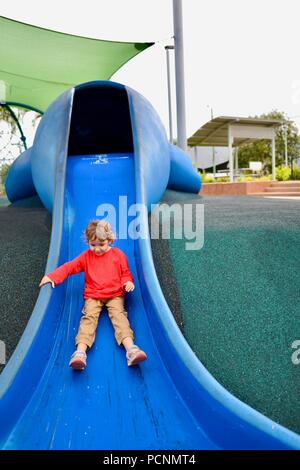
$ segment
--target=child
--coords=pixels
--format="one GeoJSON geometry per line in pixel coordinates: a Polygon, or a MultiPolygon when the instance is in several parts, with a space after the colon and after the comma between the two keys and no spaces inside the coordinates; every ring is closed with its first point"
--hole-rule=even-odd
{"type": "Polygon", "coordinates": [[[64,281],[69,275],[81,272],[85,273],[84,299],[85,301],[78,333],[76,337],[76,351],[71,355],[70,367],[77,370],[83,370],[86,366],[86,351],[93,346],[99,316],[103,306],[106,306],[115,331],[115,337],[118,344],[123,345],[126,351],[127,365],[132,366],[145,360],[147,356],[133,341],[133,335],[124,306],[124,293],[134,291],[133,277],[129,269],[126,255],[120,250],[109,245],[115,240],[115,236],[109,223],[105,221],[93,220],[87,226],[85,230],[85,238],[90,247],[74,259],[66,263],[44,276],[40,283],[40,287],[47,283],[51,283],[52,287],[64,281]]]}

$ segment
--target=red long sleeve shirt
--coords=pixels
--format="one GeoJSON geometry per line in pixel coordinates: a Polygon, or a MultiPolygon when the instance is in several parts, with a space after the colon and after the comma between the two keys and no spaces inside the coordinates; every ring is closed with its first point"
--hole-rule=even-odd
{"type": "Polygon", "coordinates": [[[122,251],[117,248],[113,247],[102,255],[97,255],[89,249],[86,250],[77,257],[54,270],[46,275],[57,284],[61,283],[70,275],[75,274],[83,271],[85,276],[84,299],[89,298],[101,299],[115,297],[124,295],[124,284],[128,281],[133,282],[133,277],[129,269],[127,257],[122,251]]]}

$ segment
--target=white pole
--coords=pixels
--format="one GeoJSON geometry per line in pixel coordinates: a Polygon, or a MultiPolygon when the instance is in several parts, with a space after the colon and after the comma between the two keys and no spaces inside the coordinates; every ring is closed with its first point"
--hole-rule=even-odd
{"type": "Polygon", "coordinates": [[[228,126],[228,141],[229,159],[229,163],[230,177],[230,181],[231,183],[234,182],[233,160],[233,156],[232,145],[233,141],[231,133],[231,128],[232,127],[228,126]]]}
{"type": "Polygon", "coordinates": [[[275,161],[275,136],[273,136],[272,141],[272,180],[276,181],[275,161]]]}
{"type": "Polygon", "coordinates": [[[182,0],[173,0],[173,19],[174,29],[175,51],[175,62],[176,84],[176,96],[177,118],[177,144],[182,150],[186,151],[187,146],[186,129],[185,104],[184,70],[183,47],[183,36],[182,13],[182,0]]]}
{"type": "Polygon", "coordinates": [[[287,134],[288,136],[287,131],[288,129],[286,124],[284,125],[285,137],[285,165],[287,168],[288,164],[288,147],[287,134]]]}
{"type": "Polygon", "coordinates": [[[193,149],[194,153],[194,162],[196,169],[198,166],[198,158],[197,151],[197,147],[196,145],[193,149]]]}
{"type": "Polygon", "coordinates": [[[235,147],[235,164],[236,176],[238,173],[238,147],[235,147]]]}
{"type": "Polygon", "coordinates": [[[173,143],[173,130],[172,113],[171,92],[171,88],[170,67],[170,60],[169,51],[170,49],[174,49],[174,46],[165,46],[167,63],[167,74],[168,94],[168,99],[169,119],[169,137],[170,143],[174,144],[173,143]]]}
{"type": "MultiPolygon", "coordinates": [[[[213,171],[213,176],[215,177],[216,172],[215,155],[215,148],[213,145],[212,150],[212,155],[213,171]]],[[[211,119],[212,121],[214,117],[213,114],[213,110],[211,106],[210,105],[211,113],[211,119]]]]}

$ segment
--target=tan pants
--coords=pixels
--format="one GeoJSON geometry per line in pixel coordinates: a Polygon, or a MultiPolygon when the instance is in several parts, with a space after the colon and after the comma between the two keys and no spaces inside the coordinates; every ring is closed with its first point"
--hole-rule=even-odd
{"type": "Polygon", "coordinates": [[[76,338],[76,345],[83,343],[90,347],[92,346],[95,340],[98,321],[103,306],[107,306],[108,313],[111,321],[114,328],[116,340],[119,346],[125,337],[129,337],[133,338],[133,331],[131,330],[129,322],[127,318],[127,313],[124,307],[124,297],[116,297],[100,300],[89,298],[85,300],[84,307],[82,311],[83,315],[81,319],[79,329],[76,338]]]}

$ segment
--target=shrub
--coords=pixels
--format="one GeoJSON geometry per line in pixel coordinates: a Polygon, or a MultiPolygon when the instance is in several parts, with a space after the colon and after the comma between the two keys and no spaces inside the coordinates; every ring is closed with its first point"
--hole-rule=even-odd
{"type": "Polygon", "coordinates": [[[256,181],[271,181],[272,179],[272,175],[266,175],[264,176],[263,176],[256,178],[256,181]]]}
{"type": "Polygon", "coordinates": [[[300,180],[300,167],[297,167],[297,166],[293,168],[293,171],[291,175],[291,180],[300,180]]]}
{"type": "Polygon", "coordinates": [[[240,177],[239,176],[238,181],[243,182],[251,182],[256,180],[256,178],[249,176],[242,176],[244,177],[240,177]]]}
{"type": "Polygon", "coordinates": [[[205,172],[201,173],[200,171],[201,178],[203,183],[211,183],[215,182],[215,180],[213,176],[213,174],[209,173],[206,174],[205,172]]]}
{"type": "Polygon", "coordinates": [[[291,175],[291,170],[289,167],[285,167],[279,166],[281,167],[276,167],[276,179],[279,181],[287,181],[290,179],[291,175]]]}
{"type": "Polygon", "coordinates": [[[11,165],[10,165],[6,163],[0,168],[0,181],[3,185],[4,184],[9,170],[11,165]]]}
{"type": "Polygon", "coordinates": [[[216,182],[229,182],[230,180],[230,178],[226,176],[225,177],[221,177],[217,178],[216,182]]]}

